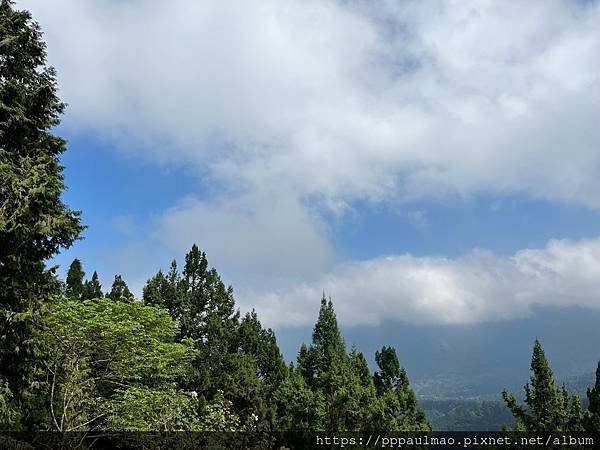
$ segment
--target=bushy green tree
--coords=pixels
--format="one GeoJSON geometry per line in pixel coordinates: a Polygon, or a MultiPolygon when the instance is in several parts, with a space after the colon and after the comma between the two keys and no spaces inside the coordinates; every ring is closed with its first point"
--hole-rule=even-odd
{"type": "Polygon", "coordinates": [[[182,305],[184,303],[185,287],[177,266],[177,263],[174,259],[171,263],[169,271],[166,275],[161,270],[154,276],[148,280],[146,285],[143,289],[143,300],[146,304],[165,307],[170,313],[175,320],[181,319],[182,305]]]}
{"type": "Polygon", "coordinates": [[[295,369],[293,365],[289,367],[289,374],[278,387],[274,394],[273,399],[277,409],[277,425],[279,430],[298,431],[319,431],[324,429],[325,405],[325,400],[319,391],[313,391],[307,384],[300,371],[295,369]]]}
{"type": "Polygon", "coordinates": [[[39,26],[32,19],[28,12],[15,10],[9,0],[0,0],[0,9],[0,379],[7,383],[18,405],[22,400],[22,392],[29,385],[28,368],[32,360],[31,327],[39,307],[57,286],[52,269],[48,270],[43,262],[56,255],[60,248],[69,247],[82,231],[78,212],[69,209],[60,199],[65,187],[63,173],[59,158],[66,148],[64,140],[52,134],[65,105],[58,99],[55,71],[46,65],[46,49],[39,26]]]}
{"type": "Polygon", "coordinates": [[[525,401],[526,407],[519,405],[515,396],[504,390],[502,394],[506,403],[516,420],[516,431],[544,432],[569,431],[581,431],[581,419],[582,415],[579,400],[576,395],[570,396],[565,387],[560,388],[556,385],[551,368],[539,341],[535,340],[531,363],[531,374],[530,382],[525,385],[525,401]]]}
{"type": "Polygon", "coordinates": [[[195,352],[190,344],[174,342],[175,328],[166,310],[142,305],[138,302],[129,303],[108,299],[79,301],[69,300],[58,301],[51,306],[39,327],[38,337],[40,352],[37,381],[38,414],[35,418],[39,427],[63,432],[114,428],[127,430],[160,429],[171,426],[175,429],[183,425],[178,420],[190,395],[177,388],[178,382],[191,372],[195,352]],[[173,402],[161,402],[157,399],[173,397],[173,402]]]}
{"type": "Polygon", "coordinates": [[[232,393],[238,392],[234,397],[240,406],[239,410],[242,417],[250,417],[254,414],[256,418],[255,428],[259,430],[275,430],[277,425],[276,414],[276,407],[272,399],[273,394],[287,376],[287,368],[278,347],[275,335],[271,329],[264,329],[261,324],[255,311],[251,311],[242,318],[238,327],[238,342],[235,367],[230,382],[232,393]]]}
{"type": "Polygon", "coordinates": [[[0,380],[0,431],[17,430],[20,424],[21,414],[17,406],[14,401],[14,396],[7,382],[1,379],[0,380]]]}

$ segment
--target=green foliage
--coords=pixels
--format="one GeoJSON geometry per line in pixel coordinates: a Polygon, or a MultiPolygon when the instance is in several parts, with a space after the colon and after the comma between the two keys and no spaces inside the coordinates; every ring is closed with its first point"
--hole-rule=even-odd
{"type": "Polygon", "coordinates": [[[391,429],[399,431],[430,431],[431,429],[424,412],[419,408],[414,391],[411,389],[406,371],[400,365],[394,348],[384,346],[381,350],[376,352],[375,359],[380,370],[373,375],[378,395],[382,400],[384,407],[385,417],[391,429]]]}
{"type": "Polygon", "coordinates": [[[588,413],[584,420],[586,430],[596,432],[600,431],[600,363],[599,361],[596,371],[595,383],[593,387],[587,389],[588,409],[588,413]]]}
{"type": "Polygon", "coordinates": [[[177,264],[174,260],[167,275],[160,271],[148,281],[143,291],[143,301],[149,305],[159,305],[167,308],[178,326],[177,340],[193,338],[199,354],[193,363],[194,373],[183,382],[182,386],[188,390],[195,390],[203,401],[213,402],[221,393],[227,401],[231,402],[242,423],[260,430],[272,430],[276,421],[276,409],[272,399],[272,394],[287,375],[287,370],[272,330],[263,328],[254,310],[241,319],[235,307],[232,287],[225,286],[215,268],[210,268],[205,254],[195,244],[186,255],[183,273],[178,273],[177,264]]]}
{"type": "Polygon", "coordinates": [[[115,276],[110,292],[106,294],[106,297],[116,301],[131,302],[135,299],[121,275],[115,275],[115,276]]]}
{"type": "Polygon", "coordinates": [[[65,287],[65,295],[69,298],[80,299],[84,290],[84,281],[85,273],[83,269],[81,261],[78,259],[74,259],[69,268],[66,279],[65,287]]]}
{"type": "Polygon", "coordinates": [[[299,370],[293,368],[293,365],[289,371],[289,375],[281,384],[274,394],[274,402],[277,407],[277,425],[280,430],[299,431],[316,431],[324,429],[325,405],[325,401],[322,395],[319,391],[314,391],[308,386],[299,370]]]}
{"type": "Polygon", "coordinates": [[[516,420],[516,431],[545,432],[568,431],[580,431],[582,426],[582,414],[579,400],[575,393],[571,397],[565,387],[561,389],[556,386],[553,376],[552,370],[539,341],[536,339],[534,346],[531,363],[531,369],[532,373],[530,382],[525,385],[525,407],[519,405],[515,396],[505,390],[502,394],[506,403],[516,420]]]}
{"type": "Polygon", "coordinates": [[[61,194],[65,188],[59,157],[65,150],[65,141],[50,132],[58,123],[65,106],[57,96],[55,71],[46,65],[46,51],[39,26],[32,20],[28,12],[14,10],[10,1],[1,1],[0,6],[0,290],[0,377],[8,383],[17,403],[21,402],[21,390],[29,384],[29,366],[34,356],[30,337],[32,323],[36,320],[39,307],[51,292],[57,287],[52,270],[47,270],[43,262],[56,255],[60,248],[69,247],[82,231],[78,213],[69,209],[61,200],[61,194]]]}
{"type": "Polygon", "coordinates": [[[13,430],[19,427],[21,416],[20,412],[14,402],[14,396],[9,387],[7,382],[0,379],[0,431],[7,430],[13,430]]]}
{"type": "Polygon", "coordinates": [[[333,431],[360,431],[382,429],[390,431],[411,430],[425,431],[431,429],[423,412],[418,408],[415,394],[410,387],[406,373],[400,366],[394,348],[385,347],[375,355],[381,370],[373,376],[370,372],[364,355],[355,348],[348,354],[338,326],[332,302],[323,296],[317,321],[314,328],[312,344],[308,347],[303,344],[298,354],[297,367],[292,375],[293,379],[283,384],[276,396],[280,401],[279,409],[284,426],[300,422],[305,429],[333,431]],[[306,411],[315,411],[319,414],[307,414],[306,411]]]}
{"type": "Polygon", "coordinates": [[[101,298],[104,296],[97,272],[95,270],[90,281],[87,279],[83,286],[83,289],[81,297],[82,300],[88,300],[101,298]]]}
{"type": "MultiPolygon", "coordinates": [[[[36,396],[46,400],[39,407],[44,413],[37,418],[41,427],[60,431],[83,430],[120,424],[126,429],[134,429],[146,420],[144,416],[126,426],[127,413],[134,406],[144,402],[146,412],[152,406],[156,406],[156,421],[165,418],[167,404],[156,401],[160,392],[171,392],[178,381],[189,374],[195,353],[189,343],[174,343],[175,330],[173,322],[165,310],[133,303],[103,299],[90,301],[63,300],[55,302],[50,308],[40,327],[38,337],[42,351],[38,375],[36,396]]],[[[170,411],[172,417],[177,417],[178,411],[170,411]]]]}
{"type": "Polygon", "coordinates": [[[179,315],[181,312],[180,304],[183,300],[184,293],[181,291],[185,288],[178,270],[176,261],[173,259],[168,273],[165,276],[161,270],[153,277],[149,279],[143,290],[143,300],[146,304],[163,307],[170,311],[174,319],[180,319],[179,315]]]}
{"type": "Polygon", "coordinates": [[[434,400],[422,400],[420,404],[426,412],[431,424],[433,430],[448,431],[476,431],[480,430],[493,431],[501,431],[506,425],[514,427],[514,418],[503,401],[486,400],[444,399],[436,399],[434,400]]]}
{"type": "Polygon", "coordinates": [[[153,389],[145,387],[135,386],[125,389],[118,389],[110,403],[112,414],[108,417],[106,425],[108,429],[128,431],[185,431],[194,430],[200,423],[198,413],[197,396],[180,392],[174,389],[153,389]]]}

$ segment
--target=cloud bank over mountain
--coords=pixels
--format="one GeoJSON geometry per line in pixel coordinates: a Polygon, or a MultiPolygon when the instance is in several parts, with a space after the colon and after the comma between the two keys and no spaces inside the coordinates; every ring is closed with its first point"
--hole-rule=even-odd
{"type": "Polygon", "coordinates": [[[298,285],[278,293],[257,293],[249,296],[250,302],[267,322],[280,327],[309,325],[314,322],[318,301],[323,292],[335,299],[337,313],[341,321],[348,325],[379,325],[387,321],[396,321],[423,324],[467,324],[496,321],[527,317],[538,306],[600,308],[600,238],[576,242],[557,240],[549,242],[545,248],[520,251],[509,257],[500,257],[490,252],[475,250],[469,254],[455,259],[440,257],[417,257],[406,254],[343,264],[313,283],[298,285]]]}

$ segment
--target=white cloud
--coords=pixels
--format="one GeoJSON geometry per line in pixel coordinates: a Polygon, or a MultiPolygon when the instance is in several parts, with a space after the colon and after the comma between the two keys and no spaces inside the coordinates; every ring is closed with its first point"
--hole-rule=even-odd
{"type": "Polygon", "coordinates": [[[344,264],[312,283],[293,286],[279,292],[246,292],[241,296],[242,304],[255,307],[263,320],[271,326],[282,327],[310,325],[314,322],[322,292],[332,296],[339,319],[344,325],[377,325],[384,321],[404,321],[414,323],[464,324],[505,320],[527,316],[535,306],[575,306],[600,309],[600,238],[575,242],[564,240],[552,240],[542,249],[520,251],[510,257],[501,257],[486,251],[476,250],[465,256],[455,259],[402,255],[378,258],[374,260],[344,264]]]}
{"type": "Polygon", "coordinates": [[[212,264],[229,279],[243,280],[245,286],[259,287],[286,282],[291,275],[295,278],[312,278],[330,268],[334,260],[334,251],[327,240],[325,226],[316,215],[312,215],[301,205],[290,202],[288,197],[280,192],[262,192],[231,199],[223,198],[218,201],[206,201],[190,198],[164,213],[157,219],[153,236],[174,254],[183,255],[195,241],[207,254],[212,264]]]}
{"type": "Polygon", "coordinates": [[[562,0],[503,2],[498,1],[390,2],[281,1],[235,2],[181,0],[177,3],[58,0],[51,2],[20,0],[19,5],[30,8],[46,30],[51,60],[59,69],[62,91],[70,106],[68,122],[72,128],[116,136],[123,147],[153,160],[195,166],[218,183],[247,188],[284,185],[295,200],[317,196],[330,205],[362,198],[374,200],[472,194],[477,192],[524,193],[534,197],[600,207],[600,132],[596,124],[600,108],[600,8],[597,4],[562,0]]]}

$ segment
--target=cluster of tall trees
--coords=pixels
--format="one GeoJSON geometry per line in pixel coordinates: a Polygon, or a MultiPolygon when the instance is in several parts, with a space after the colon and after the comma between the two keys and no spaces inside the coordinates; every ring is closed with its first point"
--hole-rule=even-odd
{"type": "Polygon", "coordinates": [[[99,281],[99,276],[95,270],[90,280],[85,279],[85,274],[81,261],[77,258],[73,260],[70,266],[64,283],[60,283],[64,296],[68,298],[81,300],[96,299],[106,297],[115,300],[133,301],[134,297],[121,275],[115,275],[111,289],[105,295],[102,291],[102,287],[99,281]]]}
{"type": "Polygon", "coordinates": [[[147,281],[141,301],[114,292],[130,291],[118,275],[107,296],[98,288],[98,297],[88,299],[89,286],[99,286],[96,275],[87,282],[80,260],[73,260],[64,283],[55,283],[55,292],[42,300],[43,305],[31,327],[29,337],[35,348],[35,359],[27,361],[30,388],[19,393],[20,402],[15,404],[12,387],[4,383],[5,391],[0,391],[0,428],[68,431],[140,431],[201,430],[270,432],[327,430],[332,431],[352,430],[429,431],[430,427],[392,347],[384,347],[374,355],[379,370],[372,374],[363,354],[355,348],[348,351],[340,332],[332,302],[323,297],[310,346],[302,345],[295,364],[286,365],[277,344],[274,332],[263,327],[255,311],[241,315],[236,308],[232,289],[224,284],[216,270],[209,267],[206,255],[195,244],[187,254],[181,273],[174,260],[166,277],[161,271],[147,281]]]}

